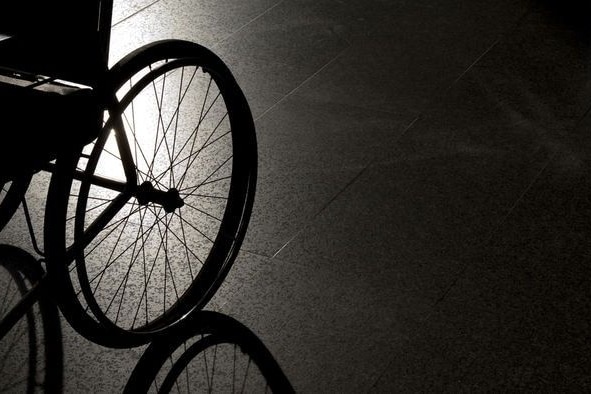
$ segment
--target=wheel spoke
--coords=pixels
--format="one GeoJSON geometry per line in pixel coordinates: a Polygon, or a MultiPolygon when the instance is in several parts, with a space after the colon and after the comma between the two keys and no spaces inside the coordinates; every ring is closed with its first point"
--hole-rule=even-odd
{"type": "MultiPolygon", "coordinates": [[[[133,249],[131,253],[131,256],[127,271],[122,281],[118,287],[110,302],[105,311],[105,314],[107,314],[113,302],[122,286],[123,286],[123,290],[121,296],[121,300],[116,318],[115,319],[115,324],[117,323],[118,319],[119,312],[123,301],[124,294],[126,290],[127,284],[131,270],[137,259],[139,255],[139,251],[136,255],[137,240],[138,241],[140,237],[140,228],[138,228],[136,239],[133,243],[133,249]]],[[[146,246],[143,242],[140,248],[142,249],[146,246]]]]}
{"type": "Polygon", "coordinates": [[[211,195],[201,194],[191,194],[191,197],[195,197],[211,199],[217,199],[228,200],[228,197],[222,196],[211,195]]]}
{"type": "Polygon", "coordinates": [[[181,217],[178,213],[174,213],[178,218],[179,216],[180,220],[196,231],[213,244],[214,243],[216,243],[213,240],[200,230],[191,223],[185,219],[181,217]]]}
{"type": "MultiPolygon", "coordinates": [[[[205,147],[210,146],[207,144],[211,138],[215,133],[224,120],[227,116],[228,116],[227,111],[222,118],[220,120],[216,126],[209,135],[205,142],[203,146],[194,156],[192,154],[192,149],[190,155],[194,157],[191,159],[187,165],[184,173],[179,183],[179,188],[182,188],[186,175],[189,169],[196,160],[199,155],[204,149],[205,147]]],[[[227,134],[226,132],[222,137],[227,134]]]]}
{"type": "MultiPolygon", "coordinates": [[[[112,260],[98,273],[90,280],[89,279],[89,284],[94,282],[102,273],[108,269],[122,256],[131,248],[133,244],[130,244],[130,245],[120,253],[112,260]]],[[[156,225],[154,222],[148,230],[147,233],[150,233],[152,230],[156,225]]],[[[137,242],[137,239],[134,241],[137,242]]]]}
{"type": "MultiPolygon", "coordinates": [[[[185,244],[185,247],[188,252],[199,261],[202,265],[204,264],[202,260],[185,244]]],[[[171,229],[170,234],[172,234],[179,242],[183,242],[179,236],[173,231],[171,229]]],[[[182,219],[182,221],[190,225],[186,220],[182,219]]],[[[155,219],[161,221],[161,219],[157,218],[155,219]]]]}
{"type": "MultiPolygon", "coordinates": [[[[156,265],[157,260],[164,243],[162,238],[156,252],[156,255],[152,264],[149,275],[145,281],[144,289],[142,295],[138,304],[138,308],[136,311],[136,313],[132,327],[135,327],[135,322],[140,309],[142,300],[145,298],[146,308],[146,324],[149,324],[148,308],[147,304],[149,299],[147,293],[147,288],[152,276],[153,271],[156,265]]],[[[157,225],[154,223],[151,228],[153,228],[157,225]]],[[[161,209],[159,213],[163,210],[161,209]]],[[[156,219],[158,219],[157,217],[156,215],[156,219]]]]}
{"type": "MultiPolygon", "coordinates": [[[[192,269],[190,261],[189,253],[187,245],[188,244],[186,238],[184,225],[182,217],[182,211],[179,210],[179,216],[181,217],[180,224],[182,236],[183,242],[182,240],[182,244],[184,247],[185,255],[190,275],[192,280],[195,278],[192,269]]],[[[197,260],[201,263],[202,263],[199,259],[197,260]]]]}
{"type": "MultiPolygon", "coordinates": [[[[139,169],[138,156],[138,150],[147,167],[149,165],[148,160],[145,155],[141,147],[137,142],[137,137],[135,127],[135,108],[132,101],[132,118],[133,126],[130,124],[125,112],[122,115],[124,119],[129,126],[132,135],[134,140],[134,156],[136,160],[136,170],[139,174],[144,176],[143,180],[146,180],[149,175],[139,169]]],[[[118,156],[117,159],[121,160],[118,156]]]]}
{"type": "Polygon", "coordinates": [[[195,191],[204,184],[215,174],[227,163],[231,160],[233,156],[231,156],[223,162],[208,176],[190,192],[186,193],[183,193],[183,195],[193,195],[194,190],[195,191]]]}
{"type": "MultiPolygon", "coordinates": [[[[175,111],[172,116],[170,121],[166,128],[167,132],[170,127],[172,123],[173,119],[176,119],[175,132],[175,144],[173,144],[173,150],[176,143],[176,133],[178,129],[178,122],[179,118],[178,113],[180,110],[180,105],[183,101],[188,91],[191,86],[197,71],[199,67],[196,67],[193,72],[193,73],[181,98],[180,98],[175,111]]],[[[171,160],[171,168],[172,164],[178,157],[173,154],[171,160]]],[[[191,137],[190,137],[179,151],[179,155],[180,154],[188,142],[191,137]]],[[[179,88],[180,90],[182,87],[182,79],[179,88]]],[[[159,176],[155,177],[157,179],[161,179],[160,173],[159,176]]],[[[156,150],[157,151],[159,150],[161,143],[156,150]]],[[[183,69],[184,72],[184,66],[183,69]]]]}
{"type": "Polygon", "coordinates": [[[154,80],[152,81],[152,85],[157,106],[158,110],[158,116],[156,134],[154,141],[154,154],[151,162],[149,166],[149,172],[153,177],[153,167],[155,163],[162,142],[161,140],[159,144],[158,138],[161,125],[162,127],[162,139],[164,142],[169,155],[169,159],[171,159],[166,138],[167,131],[165,128],[164,123],[162,119],[162,105],[164,93],[166,82],[166,72],[162,77],[162,88],[160,94],[160,101],[158,98],[158,94],[156,89],[156,85],[154,80]]]}
{"type": "MultiPolygon", "coordinates": [[[[191,205],[186,202],[185,203],[184,207],[185,206],[190,208],[211,218],[215,219],[217,221],[222,222],[222,219],[219,218],[202,210],[191,205]]],[[[179,211],[180,213],[180,210],[179,211]]]]}
{"type": "MultiPolygon", "coordinates": [[[[125,221],[128,220],[129,216],[134,213],[139,211],[141,208],[140,206],[137,210],[127,216],[116,221],[103,228],[102,231],[106,230],[112,227],[112,228],[98,243],[94,245],[90,251],[86,251],[84,256],[85,258],[89,256],[98,247],[125,221]]],[[[86,246],[90,246],[90,243],[87,245],[86,246]]]]}
{"type": "MultiPolygon", "coordinates": [[[[146,262],[145,247],[142,250],[142,262],[144,285],[144,289],[147,289],[149,279],[148,278],[146,270],[146,262]]],[[[138,314],[142,304],[143,294],[139,302],[131,326],[134,329],[138,314]]],[[[142,228],[142,242],[145,246],[150,235],[144,238],[145,234],[143,227],[142,228]]],[[[145,308],[145,313],[146,317],[149,316],[148,307],[148,300],[146,297],[145,308]]],[[[150,271],[150,277],[152,272],[150,271]]]]}
{"type": "MultiPolygon", "coordinates": [[[[179,92],[176,109],[175,110],[175,122],[173,138],[172,149],[172,157],[175,157],[175,153],[176,143],[178,128],[180,108],[182,102],[182,98],[184,98],[181,93],[182,91],[185,67],[182,67],[180,80],[179,87],[179,92]]],[[[173,186],[175,184],[174,175],[174,171],[171,171],[172,182],[173,186]]],[[[187,87],[186,91],[188,91],[190,84],[187,87]]],[[[171,159],[171,169],[173,162],[171,159]]],[[[195,71],[196,73],[196,68],[195,71]]]]}
{"type": "MultiPolygon", "coordinates": [[[[123,233],[129,222],[130,215],[128,215],[116,241],[107,260],[107,261],[111,261],[111,260],[120,241],[123,235],[123,233]]],[[[95,294],[97,289],[101,282],[104,274],[107,271],[103,271],[102,275],[101,276],[96,284],[94,289],[93,294],[95,294]]],[[[141,210],[140,213],[141,215],[141,210]]]]}
{"type": "Polygon", "coordinates": [[[76,241],[74,246],[77,247],[83,248],[90,244],[93,240],[115,216],[125,204],[131,196],[124,194],[119,194],[112,202],[87,228],[82,235],[81,239],[76,241]]]}
{"type": "Polygon", "coordinates": [[[164,241],[164,273],[165,275],[164,277],[163,314],[166,310],[167,281],[168,272],[170,272],[173,289],[176,297],[177,302],[179,298],[176,284],[170,264],[170,259],[168,253],[168,244],[169,226],[172,216],[167,222],[166,217],[163,224],[165,230],[163,234],[159,224],[158,229],[160,236],[164,241]]]}
{"type": "Polygon", "coordinates": [[[185,194],[191,194],[189,193],[183,193],[187,190],[192,189],[194,191],[203,186],[206,185],[227,180],[229,180],[233,177],[229,176],[219,178],[199,183],[198,185],[194,185],[180,189],[178,193],[185,194]]]}
{"type": "Polygon", "coordinates": [[[240,393],[244,393],[244,392],[246,385],[247,377],[248,375],[251,362],[251,361],[250,357],[247,362],[246,371],[245,369],[244,377],[240,393]]]}
{"type": "Polygon", "coordinates": [[[210,79],[207,89],[205,99],[203,103],[199,117],[198,123],[190,134],[185,142],[179,150],[179,152],[177,156],[173,158],[172,162],[176,161],[188,143],[192,140],[192,144],[189,152],[192,152],[198,136],[198,131],[202,121],[207,115],[217,100],[220,95],[218,95],[212,104],[204,114],[205,106],[210,87],[211,87],[212,79],[210,79]]]}
{"type": "Polygon", "coordinates": [[[168,169],[160,173],[156,177],[156,179],[159,180],[163,178],[169,170],[173,170],[175,168],[188,161],[187,169],[194,163],[197,158],[199,154],[207,148],[213,145],[227,135],[231,133],[231,131],[227,131],[215,139],[209,142],[203,146],[198,150],[194,152],[190,155],[184,158],[177,162],[168,169]]]}

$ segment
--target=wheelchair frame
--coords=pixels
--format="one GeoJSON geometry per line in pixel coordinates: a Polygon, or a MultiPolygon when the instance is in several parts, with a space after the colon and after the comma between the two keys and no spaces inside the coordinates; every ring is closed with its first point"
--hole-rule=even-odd
{"type": "MultiPolygon", "coordinates": [[[[245,235],[254,200],[257,160],[254,124],[246,99],[227,66],[208,49],[192,42],[171,39],[150,43],[130,53],[109,69],[108,62],[113,1],[98,0],[90,6],[96,13],[96,30],[88,30],[92,44],[87,50],[93,60],[82,67],[69,56],[44,63],[49,51],[70,55],[71,48],[39,48],[33,35],[15,36],[13,47],[8,46],[4,74],[20,78],[24,75],[34,75],[34,81],[21,88],[31,90],[41,85],[66,82],[91,87],[100,116],[77,143],[49,153],[43,162],[24,173],[3,182],[10,185],[0,204],[0,231],[22,201],[34,249],[45,258],[48,284],[62,312],[72,327],[88,339],[108,347],[131,347],[149,342],[154,336],[180,323],[192,310],[203,308],[221,284],[235,260],[245,235]],[[51,172],[45,215],[43,252],[36,241],[24,195],[35,171],[51,172]],[[135,112],[153,89],[155,94],[148,107],[157,113],[156,125],[148,124],[146,136],[154,139],[151,163],[144,153],[148,146],[135,132],[146,112],[136,118],[135,112]],[[132,274],[141,290],[138,304],[130,306],[123,301],[135,288],[125,289],[132,274]],[[109,290],[98,289],[103,280],[119,281],[122,274],[124,278],[109,302],[109,290]],[[112,156],[120,161],[117,171],[99,170],[112,156]],[[181,109],[204,95],[203,102],[186,115],[181,115],[181,109]],[[122,265],[117,259],[132,249],[130,262],[122,265]],[[148,289],[149,285],[164,290],[163,300],[148,289]],[[118,319],[135,312],[133,322],[124,324],[118,319]],[[155,312],[160,306],[149,305],[152,298],[162,301],[162,312],[155,312]],[[156,244],[157,250],[150,271],[146,267],[156,244]],[[106,239],[124,223],[118,238],[106,239]],[[217,210],[213,213],[197,207],[197,202],[217,210]],[[154,270],[164,276],[150,284],[154,270]],[[116,314],[110,308],[118,296],[120,300],[116,314]],[[182,289],[178,273],[186,264],[189,272],[182,272],[182,289]],[[74,220],[72,235],[67,234],[69,220],[74,220]],[[136,231],[131,237],[125,231],[128,225],[136,231]],[[200,191],[212,187],[223,194],[200,191]],[[161,161],[167,162],[163,170],[156,171],[161,161]],[[142,259],[143,255],[143,272],[135,264],[142,259]],[[174,290],[167,301],[167,290],[172,286],[174,290]],[[188,123],[183,135],[176,132],[188,123]],[[88,207],[93,198],[101,203],[88,207]],[[130,241],[126,250],[118,244],[130,241]],[[135,326],[139,315],[145,321],[135,326]],[[168,85],[178,83],[173,92],[168,85]],[[174,122],[174,138],[169,136],[174,122]],[[103,254],[94,251],[104,246],[103,254]],[[211,172],[202,176],[198,170],[211,172]],[[75,215],[69,218],[74,205],[75,215]],[[30,51],[28,45],[40,52],[30,51]],[[165,98],[172,102],[165,106],[165,98]]],[[[39,292],[35,288],[14,313],[14,318],[0,322],[0,337],[21,317],[39,292]]],[[[59,27],[56,37],[66,40],[74,32],[59,27]]],[[[62,0],[62,7],[81,2],[62,0]]]]}

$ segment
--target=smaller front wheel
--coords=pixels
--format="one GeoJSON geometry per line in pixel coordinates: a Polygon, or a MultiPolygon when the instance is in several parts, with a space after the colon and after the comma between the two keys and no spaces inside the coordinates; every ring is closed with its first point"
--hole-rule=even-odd
{"type": "Polygon", "coordinates": [[[149,341],[151,336],[173,325],[194,309],[204,306],[221,284],[234,261],[245,234],[253,203],[257,165],[256,142],[253,122],[247,102],[229,70],[219,58],[206,48],[185,41],[169,40],[148,45],[129,55],[111,69],[109,76],[115,94],[109,106],[105,126],[98,138],[83,154],[59,158],[50,187],[47,205],[46,241],[50,273],[59,276],[62,307],[71,324],[88,338],[105,346],[124,347],[136,345],[149,341]]]}

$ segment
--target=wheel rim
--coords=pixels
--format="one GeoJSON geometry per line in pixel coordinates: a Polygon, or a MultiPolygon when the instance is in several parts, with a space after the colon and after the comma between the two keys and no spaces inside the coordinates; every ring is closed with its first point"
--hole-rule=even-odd
{"type": "MultiPolygon", "coordinates": [[[[234,164],[242,155],[236,148],[241,142],[239,134],[232,131],[234,119],[227,112],[224,93],[216,85],[218,76],[185,59],[162,62],[148,68],[118,94],[121,104],[123,125],[130,140],[131,152],[138,167],[136,184],[124,183],[126,192],[106,190],[87,182],[81,182],[74,193],[76,202],[75,215],[70,217],[76,242],[83,238],[91,223],[119,197],[125,200],[123,207],[84,250],[77,253],[75,272],[80,279],[78,292],[83,294],[86,303],[101,325],[130,331],[141,332],[158,330],[186,313],[208,291],[207,286],[231,259],[239,243],[245,220],[244,196],[248,182],[240,167],[234,164]],[[160,114],[153,119],[141,117],[150,107],[160,114]],[[186,117],[185,106],[198,109],[186,117]],[[172,201],[173,209],[166,209],[165,201],[172,201]],[[147,184],[152,193],[141,190],[141,186],[147,184]],[[182,204],[173,203],[180,197],[182,204]],[[191,131],[183,134],[180,130],[191,131]]],[[[110,130],[94,146],[84,169],[86,174],[109,176],[125,180],[125,171],[119,156],[114,133],[110,130]]]]}

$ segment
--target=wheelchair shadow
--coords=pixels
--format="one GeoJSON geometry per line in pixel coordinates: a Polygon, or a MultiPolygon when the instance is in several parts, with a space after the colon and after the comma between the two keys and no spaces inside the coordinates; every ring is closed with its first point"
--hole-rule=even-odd
{"type": "Polygon", "coordinates": [[[178,392],[205,392],[271,392],[290,393],[294,391],[288,379],[275,359],[259,338],[245,326],[231,317],[217,312],[209,311],[196,311],[164,335],[155,339],[145,351],[135,368],[123,393],[168,392],[174,389],[178,392]]]}
{"type": "Polygon", "coordinates": [[[42,285],[44,278],[44,271],[40,262],[24,250],[8,245],[0,245],[0,392],[35,392],[39,390],[46,392],[61,392],[63,381],[63,361],[62,338],[59,314],[56,305],[43,294],[42,285]]]}
{"type": "MultiPolygon", "coordinates": [[[[289,393],[294,391],[288,379],[273,356],[263,343],[250,329],[231,317],[217,312],[195,310],[179,323],[165,330],[153,339],[136,365],[124,389],[124,393],[169,392],[173,389],[183,392],[199,391],[216,392],[274,392],[289,393]]],[[[45,392],[62,392],[64,384],[64,370],[62,336],[58,309],[52,298],[46,294],[48,287],[40,286],[45,280],[43,267],[39,260],[20,248],[0,244],[0,392],[34,392],[40,389],[45,392]]]]}

